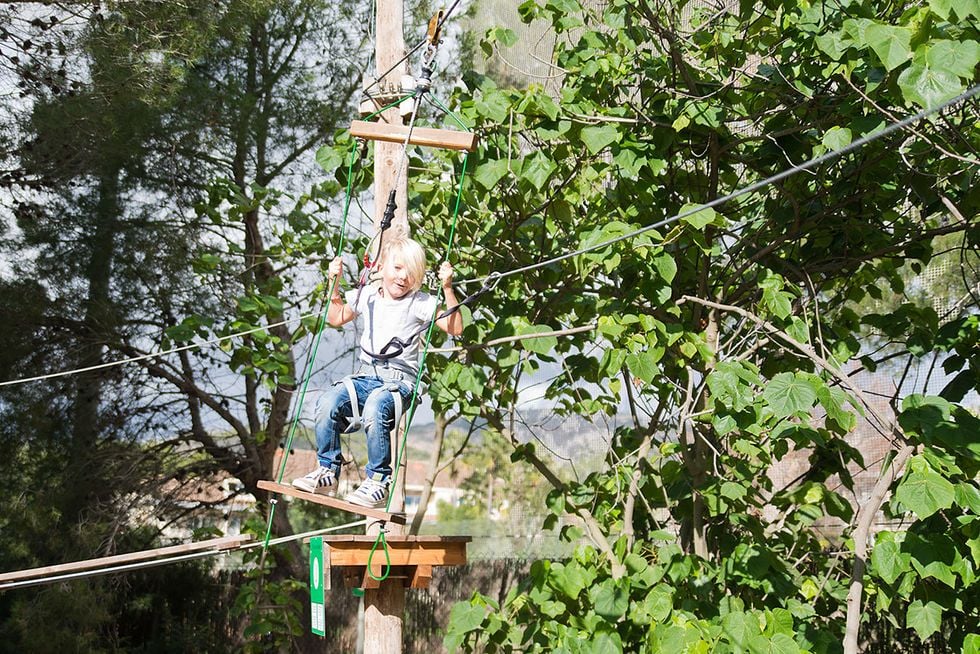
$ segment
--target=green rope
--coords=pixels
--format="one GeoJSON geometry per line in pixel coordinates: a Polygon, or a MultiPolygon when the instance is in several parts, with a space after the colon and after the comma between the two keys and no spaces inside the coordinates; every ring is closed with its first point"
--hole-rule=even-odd
{"type": "MultiPolygon", "coordinates": [[[[283,454],[279,472],[277,476],[277,483],[281,483],[285,470],[293,439],[298,426],[305,397],[311,378],[322,333],[326,325],[326,317],[329,309],[328,305],[320,312],[312,349],[308,362],[300,395],[298,400],[294,418],[291,424],[283,454]]],[[[353,182],[353,169],[357,147],[357,141],[352,141],[349,156],[344,208],[337,252],[343,252],[353,182]]],[[[270,512],[263,547],[263,551],[268,547],[276,505],[273,501],[270,512]]],[[[336,277],[331,283],[326,298],[331,297],[339,281],[336,277]]]]}
{"type": "Polygon", "coordinates": [[[368,575],[373,579],[381,582],[389,576],[391,569],[391,558],[384,530],[379,533],[370,551],[367,566],[368,575]],[[374,576],[371,566],[374,555],[380,544],[382,546],[385,556],[385,567],[382,576],[374,576]]]}
{"type": "MultiPolygon", "coordinates": [[[[407,448],[408,436],[417,406],[417,397],[423,371],[436,321],[435,317],[438,312],[439,303],[438,301],[428,328],[408,411],[406,417],[406,425],[400,446],[397,450],[390,485],[390,489],[395,486],[401,461],[407,448]]],[[[388,577],[391,571],[390,560],[390,553],[383,529],[376,538],[368,558],[367,569],[369,576],[376,581],[382,581],[388,577]],[[387,561],[384,573],[380,576],[375,576],[371,568],[373,557],[379,545],[383,547],[387,561]]],[[[460,181],[452,216],[450,231],[447,241],[444,261],[448,260],[449,255],[454,245],[455,233],[463,192],[469,153],[464,156],[461,169],[460,181]]],[[[393,496],[390,490],[384,511],[390,512],[390,508],[393,496]]],[[[437,296],[441,298],[442,293],[441,287],[437,296]]]]}
{"type": "Polygon", "coordinates": [[[366,121],[378,115],[391,108],[398,106],[407,100],[416,97],[415,92],[412,92],[385,106],[370,114],[364,117],[366,121]]]}
{"type": "MultiPolygon", "coordinates": [[[[466,131],[469,131],[469,129],[458,116],[454,113],[436,98],[431,95],[425,96],[434,104],[455,121],[460,128],[466,131]]],[[[465,165],[465,158],[464,163],[465,165]]]]}

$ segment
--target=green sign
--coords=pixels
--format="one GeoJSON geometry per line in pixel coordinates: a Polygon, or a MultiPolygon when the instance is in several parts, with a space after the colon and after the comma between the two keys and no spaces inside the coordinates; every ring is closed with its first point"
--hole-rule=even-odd
{"type": "Polygon", "coordinates": [[[324,636],[325,632],[324,574],[323,555],[323,537],[313,537],[310,542],[310,587],[311,609],[311,632],[317,635],[324,636]]]}

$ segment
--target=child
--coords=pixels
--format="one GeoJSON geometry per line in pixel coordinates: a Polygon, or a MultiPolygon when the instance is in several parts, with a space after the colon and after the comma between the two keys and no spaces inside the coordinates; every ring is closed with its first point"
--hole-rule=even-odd
{"type": "MultiPolygon", "coordinates": [[[[392,471],[390,434],[395,425],[395,391],[401,395],[403,406],[407,406],[418,372],[421,358],[420,337],[415,337],[421,326],[432,319],[438,303],[436,298],[419,290],[425,273],[425,255],[421,246],[409,237],[388,242],[381,255],[381,286],[350,290],[343,296],[339,287],[342,271],[342,260],[338,257],[331,262],[328,272],[333,292],[326,317],[332,326],[341,326],[361,315],[364,319],[361,340],[360,368],[351,378],[367,438],[368,459],[365,481],[344,500],[362,506],[376,508],[386,505],[392,471]],[[375,358],[394,337],[408,343],[395,357],[375,358]]],[[[319,467],[303,477],[293,480],[293,486],[316,494],[332,494],[336,489],[342,462],[340,436],[349,426],[354,414],[347,382],[339,381],[321,398],[317,405],[315,429],[319,467]]],[[[453,268],[445,261],[438,270],[448,310],[459,303],[452,288],[453,268]]],[[[450,335],[459,335],[463,328],[462,314],[457,311],[436,321],[437,326],[450,335]]]]}

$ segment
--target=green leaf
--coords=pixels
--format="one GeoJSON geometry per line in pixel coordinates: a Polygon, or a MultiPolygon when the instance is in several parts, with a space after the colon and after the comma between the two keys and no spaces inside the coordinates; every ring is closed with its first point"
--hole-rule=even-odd
{"type": "Polygon", "coordinates": [[[752,615],[741,612],[731,612],[724,616],[722,620],[722,624],[724,631],[729,637],[732,643],[744,649],[748,649],[750,638],[757,636],[761,636],[761,631],[758,620],[752,615]]]}
{"type": "Polygon", "coordinates": [[[629,593],[611,579],[607,579],[601,585],[593,588],[591,593],[595,610],[597,614],[610,621],[616,621],[625,614],[629,606],[629,593]]]}
{"type": "Polygon", "coordinates": [[[943,611],[943,607],[936,602],[930,601],[925,604],[920,600],[915,600],[909,605],[906,616],[906,625],[914,629],[922,641],[924,641],[933,634],[939,631],[941,624],[941,620],[943,611]]]}
{"type": "Polygon", "coordinates": [[[795,414],[809,412],[817,398],[817,392],[810,383],[791,372],[778,373],[768,384],[763,391],[763,395],[778,418],[784,418],[795,414]]]}
{"type": "Polygon", "coordinates": [[[912,54],[910,47],[912,32],[910,28],[875,23],[867,27],[865,31],[865,37],[868,43],[877,55],[888,71],[893,70],[910,59],[912,54]]]}
{"type": "MultiPolygon", "coordinates": [[[[521,340],[521,345],[525,350],[539,354],[544,355],[550,354],[557,346],[558,342],[556,336],[544,336],[546,337],[529,338],[521,340]]],[[[518,334],[523,335],[540,334],[555,331],[547,325],[531,325],[519,329],[518,334]]]]}
{"type": "Polygon", "coordinates": [[[980,634],[969,634],[964,639],[962,654],[980,654],[980,634]]]}
{"type": "Polygon", "coordinates": [[[817,36],[815,42],[818,48],[825,54],[835,61],[839,61],[844,54],[852,41],[839,32],[827,32],[817,36]]]}
{"type": "Polygon", "coordinates": [[[754,385],[759,381],[756,375],[744,367],[740,362],[725,361],[719,363],[707,378],[708,387],[712,394],[735,412],[740,411],[753,403],[755,392],[754,385]]]}
{"type": "Polygon", "coordinates": [[[323,146],[317,150],[315,158],[318,165],[325,171],[329,173],[333,173],[344,164],[345,156],[343,152],[339,148],[332,146],[323,146]]]}
{"type": "Polygon", "coordinates": [[[849,145],[852,141],[852,133],[850,129],[836,126],[830,129],[823,135],[822,144],[826,147],[828,151],[837,151],[849,145]]]}
{"type": "Polygon", "coordinates": [[[962,78],[969,80],[973,79],[975,67],[980,60],[980,44],[975,40],[957,41],[944,39],[930,42],[917,48],[913,59],[914,63],[926,66],[934,70],[944,71],[962,78]]]}
{"type": "Polygon", "coordinates": [[[722,484],[720,491],[722,496],[730,499],[737,500],[743,498],[747,493],[747,489],[742,485],[731,481],[727,481],[722,484]]]}
{"type": "Polygon", "coordinates": [[[673,610],[673,596],[670,587],[663,584],[659,584],[643,599],[643,609],[655,622],[664,622],[671,614],[673,610]]]}
{"type": "Polygon", "coordinates": [[[493,32],[495,39],[507,47],[512,47],[517,43],[518,38],[515,32],[508,28],[495,28],[493,32]]]}
{"type": "Polygon", "coordinates": [[[552,564],[550,578],[557,590],[561,591],[564,595],[573,600],[577,598],[580,592],[592,582],[592,575],[588,575],[584,569],[579,565],[574,563],[566,565],[559,563],[552,564]]]}
{"type": "Polygon", "coordinates": [[[496,185],[508,172],[508,163],[506,159],[497,159],[482,162],[476,169],[473,174],[473,179],[485,189],[492,190],[496,185]]]}
{"type": "Polygon", "coordinates": [[[614,632],[612,633],[601,632],[589,639],[581,642],[586,643],[588,648],[581,651],[590,654],[622,654],[623,650],[623,646],[619,635],[614,632]]]}
{"type": "Polygon", "coordinates": [[[935,70],[928,66],[919,64],[914,64],[899,74],[898,83],[906,101],[915,103],[927,109],[936,107],[963,92],[964,88],[959,78],[951,73],[944,70],[935,70]]]}
{"type": "Polygon", "coordinates": [[[783,633],[777,633],[772,638],[769,644],[768,652],[772,654],[798,654],[802,651],[792,637],[783,633]]]}
{"type": "Polygon", "coordinates": [[[538,191],[542,190],[557,167],[552,158],[543,152],[539,151],[525,159],[520,174],[521,178],[527,181],[538,191]]]}
{"type": "Polygon", "coordinates": [[[690,203],[684,205],[678,213],[682,216],[680,220],[685,223],[699,230],[710,224],[717,224],[719,219],[718,215],[713,208],[705,208],[695,211],[699,205],[690,203]],[[688,215],[688,212],[693,212],[688,215]]]}
{"type": "Polygon", "coordinates": [[[585,127],[581,132],[581,138],[592,155],[597,154],[609,145],[619,139],[619,132],[616,125],[606,125],[585,127]]]}
{"type": "Polygon", "coordinates": [[[660,275],[662,279],[668,283],[672,282],[676,275],[677,267],[673,257],[669,254],[665,253],[654,259],[653,263],[654,267],[660,275]]]}
{"type": "Polygon", "coordinates": [[[872,567],[876,574],[889,584],[893,583],[904,573],[911,569],[910,563],[911,555],[901,551],[901,544],[888,540],[877,543],[872,551],[871,560],[872,567]]]}
{"type": "Polygon", "coordinates": [[[465,633],[477,629],[482,625],[486,612],[484,607],[467,603],[458,603],[453,606],[451,611],[449,620],[453,630],[465,633]]]}
{"type": "Polygon", "coordinates": [[[930,470],[924,470],[909,473],[900,483],[896,491],[896,499],[915,513],[919,519],[924,519],[941,509],[945,509],[951,507],[955,497],[954,487],[950,482],[938,474],[930,470]]]}
{"type": "Polygon", "coordinates": [[[957,505],[971,512],[975,515],[980,516],[980,491],[973,485],[969,482],[964,481],[957,484],[955,488],[955,501],[957,505]]]}
{"type": "Polygon", "coordinates": [[[844,408],[845,403],[850,401],[850,397],[842,389],[821,384],[818,390],[818,400],[826,412],[828,417],[837,423],[845,431],[849,431],[856,426],[857,420],[854,414],[844,408]]]}
{"type": "Polygon", "coordinates": [[[902,548],[911,554],[911,565],[921,578],[931,577],[940,581],[951,588],[956,588],[956,576],[954,568],[957,566],[957,562],[962,560],[953,541],[944,534],[934,534],[922,535],[910,534],[906,538],[902,548]]]}
{"type": "Polygon", "coordinates": [[[502,92],[496,89],[483,93],[481,98],[477,101],[475,106],[478,113],[497,123],[502,123],[506,121],[510,110],[511,105],[507,96],[502,92]]]}
{"type": "Polygon", "coordinates": [[[930,10],[946,20],[950,20],[952,13],[961,20],[966,19],[970,14],[980,19],[980,7],[975,0],[929,0],[930,10]]]}
{"type": "Polygon", "coordinates": [[[626,364],[632,374],[647,383],[652,383],[660,372],[653,353],[647,351],[642,353],[626,355],[626,364]]]}

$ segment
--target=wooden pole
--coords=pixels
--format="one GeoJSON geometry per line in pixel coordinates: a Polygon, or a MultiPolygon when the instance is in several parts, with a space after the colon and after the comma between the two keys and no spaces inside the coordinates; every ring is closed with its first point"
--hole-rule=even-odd
{"type": "MultiPolygon", "coordinates": [[[[395,189],[397,207],[391,228],[384,234],[386,239],[399,234],[410,235],[407,214],[407,161],[402,162],[403,144],[389,142],[375,141],[375,228],[379,230],[390,190],[395,189]],[[398,169],[400,164],[406,168],[399,177],[398,169]]],[[[400,79],[408,70],[406,62],[394,66],[405,54],[403,27],[403,0],[378,0],[376,26],[376,56],[377,74],[381,75],[396,66],[381,82],[383,92],[401,96],[400,79]]],[[[403,482],[390,489],[393,495],[389,510],[393,512],[404,512],[403,482]]],[[[398,107],[386,110],[379,118],[380,121],[400,125],[404,124],[398,107]]],[[[392,432],[392,464],[396,461],[397,448],[401,436],[400,429],[397,425],[392,432]]],[[[405,462],[401,462],[400,470],[394,471],[399,480],[403,480],[406,469],[405,462]]],[[[404,531],[400,526],[388,524],[392,533],[400,534],[404,531]]]]}
{"type": "MultiPolygon", "coordinates": [[[[401,78],[408,70],[405,62],[395,65],[405,54],[403,30],[403,0],[377,0],[376,37],[376,63],[378,76],[388,72],[387,76],[380,83],[382,93],[387,97],[402,97],[401,78]]],[[[403,174],[395,189],[398,168],[402,155],[402,145],[398,143],[378,141],[375,145],[375,213],[374,218],[375,228],[379,229],[390,191],[395,190],[397,207],[392,225],[386,237],[402,232],[406,236],[410,234],[407,217],[407,172],[403,174]]],[[[385,111],[378,118],[379,122],[402,126],[403,122],[400,112],[400,106],[385,111]]]]}
{"type": "Polygon", "coordinates": [[[364,622],[365,637],[364,642],[364,653],[402,653],[402,625],[405,603],[405,590],[401,579],[383,581],[378,589],[364,589],[364,603],[365,607],[364,622]]]}
{"type": "MultiPolygon", "coordinates": [[[[405,594],[402,580],[388,578],[381,582],[378,589],[364,589],[364,651],[373,654],[401,654],[402,647],[405,594]]],[[[375,144],[375,182],[374,187],[375,209],[375,228],[379,229],[390,192],[395,191],[396,209],[391,228],[385,233],[385,239],[400,233],[406,236],[410,234],[407,217],[407,170],[399,177],[403,145],[378,140],[375,144]]],[[[406,63],[395,65],[405,54],[403,27],[403,0],[376,0],[376,64],[379,77],[394,67],[382,82],[381,93],[401,96],[401,76],[407,72],[406,63]]],[[[382,113],[378,120],[399,125],[403,124],[398,106],[382,113]]],[[[401,512],[404,507],[404,497],[393,496],[388,509],[401,512]]],[[[368,525],[367,534],[377,534],[380,526],[376,523],[368,525]]],[[[389,523],[388,528],[395,533],[401,533],[400,527],[389,523]]],[[[392,432],[392,442],[394,446],[399,431],[396,427],[392,432]]],[[[384,553],[379,549],[377,555],[384,561],[384,553]]],[[[400,477],[403,471],[395,471],[400,477]]]]}

